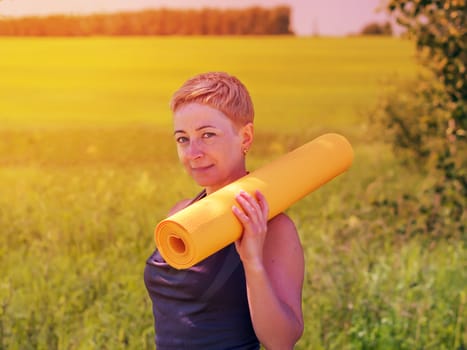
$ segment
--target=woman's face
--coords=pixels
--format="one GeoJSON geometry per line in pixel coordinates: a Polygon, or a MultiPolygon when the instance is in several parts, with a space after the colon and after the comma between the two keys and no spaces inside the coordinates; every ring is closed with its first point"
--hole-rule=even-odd
{"type": "Polygon", "coordinates": [[[251,123],[241,128],[236,128],[231,120],[220,111],[209,106],[196,103],[190,103],[180,107],[174,114],[174,137],[177,144],[178,156],[190,176],[201,186],[205,187],[209,194],[246,174],[243,149],[248,148],[252,140],[253,132],[251,123]]]}

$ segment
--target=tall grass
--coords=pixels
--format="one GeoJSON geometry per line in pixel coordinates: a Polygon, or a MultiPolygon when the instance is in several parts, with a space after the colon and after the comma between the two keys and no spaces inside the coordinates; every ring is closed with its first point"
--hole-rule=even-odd
{"type": "Polygon", "coordinates": [[[310,195],[288,210],[299,230],[307,261],[303,300],[305,332],[296,349],[466,349],[465,311],[467,278],[465,239],[408,236],[394,228],[405,216],[375,205],[389,193],[416,192],[422,175],[401,167],[387,147],[366,136],[365,120],[361,113],[374,103],[379,91],[379,81],[392,74],[414,74],[408,43],[393,40],[359,39],[233,38],[226,39],[182,38],[109,40],[97,38],[72,40],[52,39],[43,40],[1,39],[2,51],[10,54],[0,58],[0,269],[0,349],[152,349],[154,333],[150,302],[143,284],[142,275],[145,261],[154,247],[153,228],[177,199],[194,195],[198,190],[178,165],[170,131],[170,117],[166,107],[171,91],[193,72],[216,69],[232,71],[246,80],[257,103],[257,137],[248,162],[250,170],[329,129],[349,136],[357,154],[351,170],[310,195]]]}

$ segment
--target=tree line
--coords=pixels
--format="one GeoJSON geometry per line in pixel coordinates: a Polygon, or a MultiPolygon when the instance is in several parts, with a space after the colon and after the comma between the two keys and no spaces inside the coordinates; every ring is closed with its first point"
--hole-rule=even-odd
{"type": "Polygon", "coordinates": [[[5,36],[127,36],[164,35],[292,35],[293,33],[290,27],[290,6],[279,6],[272,8],[253,7],[242,9],[223,9],[206,8],[198,10],[190,9],[155,9],[132,12],[120,12],[108,14],[31,16],[15,18],[0,18],[0,35],[5,36]]]}
{"type": "Polygon", "coordinates": [[[393,34],[393,30],[390,22],[388,21],[384,23],[372,22],[371,22],[365,25],[360,32],[361,35],[373,35],[388,36],[392,36],[393,34]]]}

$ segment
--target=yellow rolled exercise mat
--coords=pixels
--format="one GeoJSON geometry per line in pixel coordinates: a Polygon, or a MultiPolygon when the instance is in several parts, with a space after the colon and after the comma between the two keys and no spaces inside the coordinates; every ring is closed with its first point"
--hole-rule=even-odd
{"type": "Polygon", "coordinates": [[[189,268],[209,256],[238,239],[242,232],[242,226],[232,211],[232,207],[236,202],[235,197],[241,189],[253,195],[257,189],[266,197],[269,207],[269,218],[274,217],[311,192],[323,185],[348,169],[353,161],[353,150],[346,138],[338,134],[330,133],[319,137],[286,154],[211,194],[206,197],[160,222],[155,229],[155,237],[156,245],[162,256],[168,264],[177,269],[189,268]]]}

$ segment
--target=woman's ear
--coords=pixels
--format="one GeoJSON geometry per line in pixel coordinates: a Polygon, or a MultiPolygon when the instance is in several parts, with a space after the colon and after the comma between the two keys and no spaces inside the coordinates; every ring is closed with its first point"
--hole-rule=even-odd
{"type": "Polygon", "coordinates": [[[248,152],[251,147],[254,137],[254,127],[253,123],[249,122],[241,128],[240,135],[242,139],[242,150],[245,155],[247,151],[248,152]]]}

